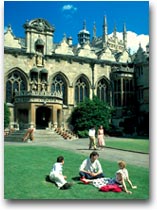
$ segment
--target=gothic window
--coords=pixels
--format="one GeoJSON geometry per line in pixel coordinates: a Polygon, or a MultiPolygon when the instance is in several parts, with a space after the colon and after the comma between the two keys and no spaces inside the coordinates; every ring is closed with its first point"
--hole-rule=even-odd
{"type": "Polygon", "coordinates": [[[121,91],[121,80],[119,78],[117,81],[117,91],[121,91]]]}
{"type": "Polygon", "coordinates": [[[121,92],[122,94],[121,87],[121,80],[120,79],[116,79],[116,81],[115,79],[113,85],[114,83],[114,98],[113,96],[114,102],[114,106],[119,107],[121,106],[121,92]]]}
{"type": "Polygon", "coordinates": [[[65,81],[65,80],[62,75],[59,74],[55,76],[52,81],[51,88],[51,92],[56,92],[54,91],[58,92],[58,91],[63,93],[63,104],[67,105],[67,85],[65,81]]]}
{"type": "Polygon", "coordinates": [[[114,92],[118,91],[117,90],[117,81],[115,80],[113,81],[114,87],[114,92]]]}
{"type": "Polygon", "coordinates": [[[13,103],[14,103],[15,92],[19,92],[23,90],[26,90],[27,88],[27,84],[26,80],[23,75],[23,74],[16,70],[14,71],[8,75],[8,78],[6,82],[6,102],[13,103]]]}
{"type": "Polygon", "coordinates": [[[133,85],[134,87],[133,80],[130,78],[123,78],[115,80],[114,81],[114,106],[118,106],[116,107],[123,106],[129,106],[133,105],[134,101],[133,85]]]}
{"type": "Polygon", "coordinates": [[[97,95],[99,99],[107,103],[110,103],[109,98],[109,89],[105,79],[103,79],[98,82],[97,91],[97,95]]]}
{"type": "Polygon", "coordinates": [[[114,106],[119,107],[121,106],[121,93],[118,93],[114,94],[114,106]]]}
{"type": "Polygon", "coordinates": [[[116,92],[120,92],[121,90],[121,80],[119,79],[115,80],[114,81],[114,91],[116,92]]]}
{"type": "Polygon", "coordinates": [[[130,79],[123,79],[123,106],[128,106],[133,104],[134,103],[133,96],[133,81],[130,79]]]}
{"type": "Polygon", "coordinates": [[[89,99],[89,86],[85,78],[83,77],[82,77],[80,78],[76,81],[75,88],[75,102],[78,103],[82,102],[87,96],[89,99]]]}

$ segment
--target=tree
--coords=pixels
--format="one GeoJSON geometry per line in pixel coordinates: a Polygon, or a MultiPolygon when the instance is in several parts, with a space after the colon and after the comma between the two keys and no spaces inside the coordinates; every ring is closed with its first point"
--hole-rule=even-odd
{"type": "Polygon", "coordinates": [[[102,101],[98,99],[99,98],[95,96],[94,95],[93,100],[87,99],[83,102],[82,102],[72,111],[71,115],[68,120],[69,125],[72,125],[73,129],[73,131],[81,137],[85,137],[88,135],[88,131],[90,127],[95,126],[97,130],[99,126],[102,125],[105,129],[105,131],[108,131],[110,127],[111,113],[112,115],[113,108],[102,101]]]}
{"type": "Polygon", "coordinates": [[[10,112],[8,107],[6,103],[4,103],[4,128],[7,128],[10,122],[10,112]]]}

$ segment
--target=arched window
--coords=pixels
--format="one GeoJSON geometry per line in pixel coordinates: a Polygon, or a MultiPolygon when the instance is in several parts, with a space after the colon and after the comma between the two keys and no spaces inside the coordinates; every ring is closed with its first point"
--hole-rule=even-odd
{"type": "Polygon", "coordinates": [[[65,80],[63,76],[59,74],[55,76],[52,81],[51,88],[51,92],[56,92],[54,91],[58,92],[59,91],[63,93],[63,104],[67,105],[67,85],[65,80]]]}
{"type": "Polygon", "coordinates": [[[133,83],[133,79],[131,78],[120,78],[115,80],[114,81],[114,106],[120,107],[123,106],[130,106],[134,104],[134,93],[133,88],[134,84],[133,83]]]}
{"type": "Polygon", "coordinates": [[[6,82],[6,102],[13,103],[14,103],[15,92],[19,92],[23,90],[27,90],[27,83],[25,78],[23,74],[17,70],[14,71],[8,75],[8,78],[6,82]]]}
{"type": "Polygon", "coordinates": [[[85,78],[83,77],[82,77],[80,78],[76,81],[75,88],[75,102],[78,103],[82,102],[87,96],[89,99],[89,86],[85,78]]]}
{"type": "Polygon", "coordinates": [[[104,78],[102,79],[98,82],[97,89],[97,96],[100,100],[110,104],[110,94],[108,85],[105,79],[104,78]]]}

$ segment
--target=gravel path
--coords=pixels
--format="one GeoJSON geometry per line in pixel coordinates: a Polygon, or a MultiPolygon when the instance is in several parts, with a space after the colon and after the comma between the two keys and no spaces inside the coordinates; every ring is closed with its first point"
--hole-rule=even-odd
{"type": "MultiPolygon", "coordinates": [[[[89,156],[89,155],[91,152],[92,151],[88,149],[89,140],[88,139],[84,139],[70,140],[57,139],[57,140],[39,141],[29,142],[31,143],[13,142],[5,142],[5,144],[19,145],[24,146],[22,145],[29,146],[27,145],[38,146],[49,146],[66,150],[70,150],[77,153],[89,156]]],[[[125,160],[127,164],[135,165],[140,166],[145,168],[149,168],[149,154],[144,154],[133,152],[124,151],[115,149],[107,148],[103,149],[105,150],[98,150],[100,157],[101,158],[105,160],[113,160],[111,161],[125,160]]]]}

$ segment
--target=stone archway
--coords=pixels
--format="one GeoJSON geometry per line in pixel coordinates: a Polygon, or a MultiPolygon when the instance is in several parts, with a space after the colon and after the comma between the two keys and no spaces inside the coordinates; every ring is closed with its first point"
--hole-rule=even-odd
{"type": "Polygon", "coordinates": [[[47,128],[49,123],[51,120],[51,109],[47,107],[43,106],[39,107],[36,109],[36,129],[45,129],[47,128]]]}

